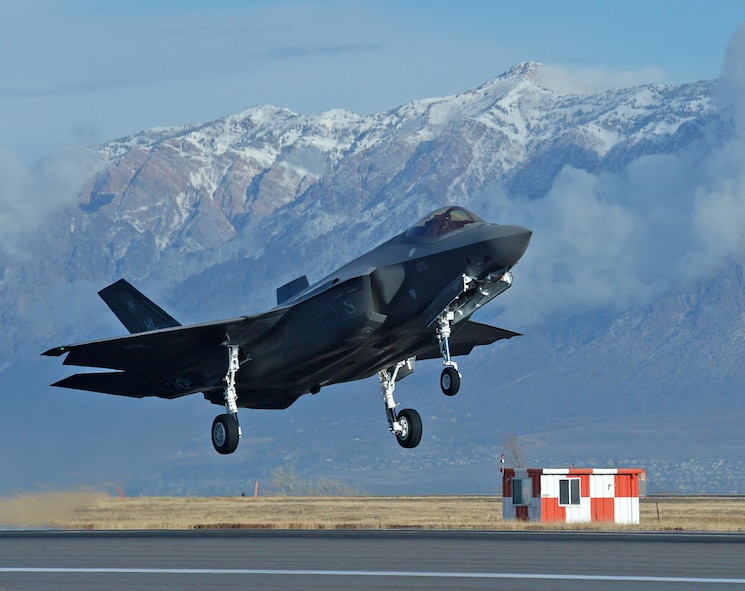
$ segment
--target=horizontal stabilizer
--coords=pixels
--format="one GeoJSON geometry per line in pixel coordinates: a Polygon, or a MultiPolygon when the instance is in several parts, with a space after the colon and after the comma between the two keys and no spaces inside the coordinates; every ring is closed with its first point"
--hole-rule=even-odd
{"type": "Polygon", "coordinates": [[[51,385],[54,386],[96,392],[141,398],[147,394],[143,392],[145,385],[141,376],[127,372],[105,372],[103,373],[84,373],[72,375],[51,385]]]}
{"type": "Polygon", "coordinates": [[[145,375],[134,372],[98,372],[96,373],[81,373],[72,375],[53,384],[52,386],[138,398],[153,396],[171,399],[193,393],[193,389],[179,389],[162,380],[153,382],[145,375]]]}
{"type": "Polygon", "coordinates": [[[307,277],[303,275],[276,289],[277,299],[277,305],[281,305],[285,302],[309,287],[309,283],[307,277]]]}
{"type": "Polygon", "coordinates": [[[125,280],[121,279],[98,292],[100,296],[130,333],[137,333],[180,326],[182,325],[125,280]]]}

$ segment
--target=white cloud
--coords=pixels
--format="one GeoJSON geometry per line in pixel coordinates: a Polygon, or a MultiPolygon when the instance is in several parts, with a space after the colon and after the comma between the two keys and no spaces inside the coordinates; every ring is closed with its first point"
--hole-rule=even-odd
{"type": "Polygon", "coordinates": [[[0,145],[0,255],[4,264],[24,259],[27,255],[26,247],[34,240],[33,232],[42,226],[47,216],[54,213],[61,206],[72,201],[80,190],[85,180],[91,176],[99,161],[96,155],[86,150],[70,148],[63,149],[27,167],[16,154],[0,145]]]}
{"type": "MultiPolygon", "coordinates": [[[[592,173],[567,167],[557,176],[545,198],[533,201],[513,200],[499,190],[488,191],[472,204],[478,214],[483,203],[486,218],[502,223],[519,223],[534,230],[531,245],[515,271],[515,288],[501,299],[509,317],[528,323],[549,319],[555,315],[604,308],[623,309],[639,303],[649,302],[663,293],[686,288],[733,262],[745,265],[745,75],[745,23],[734,34],[728,46],[717,94],[724,126],[711,125],[702,141],[674,153],[642,156],[629,163],[621,173],[592,173]]],[[[596,88],[607,80],[601,72],[600,78],[583,82],[590,69],[576,73],[564,68],[547,68],[548,73],[557,74],[557,87],[567,89],[596,88]]]]}
{"type": "Polygon", "coordinates": [[[716,95],[724,116],[731,116],[734,123],[734,131],[731,138],[714,147],[703,161],[701,181],[697,189],[694,215],[692,223],[694,233],[702,248],[694,255],[700,265],[715,266],[726,260],[745,261],[745,168],[743,164],[745,160],[745,22],[734,33],[728,46],[716,95]]]}
{"type": "Polygon", "coordinates": [[[717,183],[717,189],[711,191],[701,190],[697,196],[696,209],[693,221],[695,234],[706,249],[694,258],[707,266],[715,266],[724,260],[735,258],[742,260],[745,249],[745,178],[741,177],[724,179],[717,183]]]}
{"type": "Polygon", "coordinates": [[[743,22],[733,35],[728,44],[716,94],[717,99],[723,110],[731,112],[741,137],[745,137],[745,22],[743,22]]]}
{"type": "Polygon", "coordinates": [[[745,142],[737,136],[722,143],[717,133],[694,150],[671,154],[644,156],[633,161],[619,174],[595,174],[566,167],[557,177],[545,198],[529,202],[512,200],[498,191],[473,203],[478,213],[480,202],[489,198],[490,206],[484,215],[495,222],[523,224],[534,231],[531,245],[515,271],[516,299],[511,292],[502,301],[510,318],[529,323],[548,319],[558,314],[573,313],[594,309],[624,309],[636,304],[649,302],[663,293],[686,288],[689,284],[716,272],[730,261],[745,263],[745,149],[745,142]]]}
{"type": "Polygon", "coordinates": [[[567,313],[609,306],[624,306],[639,299],[647,289],[636,270],[635,234],[640,224],[637,212],[617,198],[617,193],[608,189],[619,181],[608,176],[599,176],[566,166],[557,177],[546,197],[540,200],[515,202],[498,191],[475,201],[472,207],[481,212],[483,200],[489,199],[490,205],[484,215],[492,221],[521,224],[534,231],[529,249],[515,270],[515,280],[520,292],[519,300],[503,299],[511,302],[509,316],[527,322],[537,321],[558,313],[567,313]]]}
{"type": "Polygon", "coordinates": [[[638,70],[626,69],[618,69],[602,66],[569,67],[561,65],[544,64],[536,73],[536,82],[545,87],[563,94],[582,94],[617,88],[627,88],[655,82],[660,82],[665,79],[665,73],[661,68],[649,67],[638,70]]]}

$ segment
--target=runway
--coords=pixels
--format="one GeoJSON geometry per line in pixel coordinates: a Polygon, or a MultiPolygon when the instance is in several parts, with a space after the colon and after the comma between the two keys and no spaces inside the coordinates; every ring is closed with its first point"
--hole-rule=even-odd
{"type": "Polygon", "coordinates": [[[223,530],[217,531],[74,532],[43,531],[0,532],[0,589],[4,591],[78,589],[116,590],[131,589],[162,591],[168,589],[374,589],[401,587],[408,589],[526,589],[579,590],[644,588],[649,589],[745,589],[745,534],[589,532],[461,532],[412,530],[390,531],[285,531],[223,530]]]}

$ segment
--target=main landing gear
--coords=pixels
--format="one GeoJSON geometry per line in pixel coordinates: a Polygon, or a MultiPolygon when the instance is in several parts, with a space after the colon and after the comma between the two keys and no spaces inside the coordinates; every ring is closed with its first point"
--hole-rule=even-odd
{"type": "MultiPolygon", "coordinates": [[[[414,448],[420,443],[422,435],[422,422],[419,413],[412,409],[406,409],[396,412],[397,403],[394,398],[395,382],[414,371],[414,358],[399,362],[390,368],[379,371],[378,375],[381,385],[381,392],[384,400],[389,429],[396,437],[399,444],[405,448],[414,448]]],[[[440,375],[440,385],[444,395],[453,396],[458,393],[461,381],[461,375],[458,370],[457,363],[451,359],[450,347],[451,325],[454,318],[454,311],[447,309],[436,318],[436,334],[445,367],[440,375]]]]}
{"type": "Polygon", "coordinates": [[[412,409],[404,409],[396,413],[397,404],[394,399],[395,382],[413,371],[413,357],[412,359],[398,362],[394,367],[379,371],[378,375],[381,385],[381,392],[385,403],[389,429],[396,437],[399,444],[405,448],[414,448],[420,443],[422,436],[422,422],[419,413],[412,409]]]}
{"type": "Polygon", "coordinates": [[[228,370],[225,380],[226,385],[224,394],[227,413],[217,416],[213,422],[211,435],[214,448],[219,454],[231,454],[236,450],[241,436],[241,429],[238,421],[237,394],[235,386],[235,376],[240,366],[239,353],[239,345],[228,345],[229,359],[228,370]]]}

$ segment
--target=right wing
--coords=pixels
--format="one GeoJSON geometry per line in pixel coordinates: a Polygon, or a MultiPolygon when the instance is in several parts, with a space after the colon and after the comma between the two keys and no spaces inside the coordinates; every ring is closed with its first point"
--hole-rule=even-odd
{"type": "MultiPolygon", "coordinates": [[[[470,354],[474,347],[481,345],[488,345],[500,340],[523,335],[519,333],[469,320],[454,327],[453,334],[450,338],[450,351],[452,356],[461,356],[470,354]]],[[[438,343],[434,342],[427,350],[417,353],[417,359],[438,359],[442,357],[438,343]]]]}
{"type": "Polygon", "coordinates": [[[117,370],[113,372],[75,374],[52,385],[56,386],[137,397],[154,396],[173,398],[218,387],[227,369],[227,343],[249,347],[263,337],[286,313],[287,308],[273,310],[263,314],[189,326],[180,326],[119,337],[56,347],[43,353],[48,356],[66,356],[63,364],[117,370]]]}

